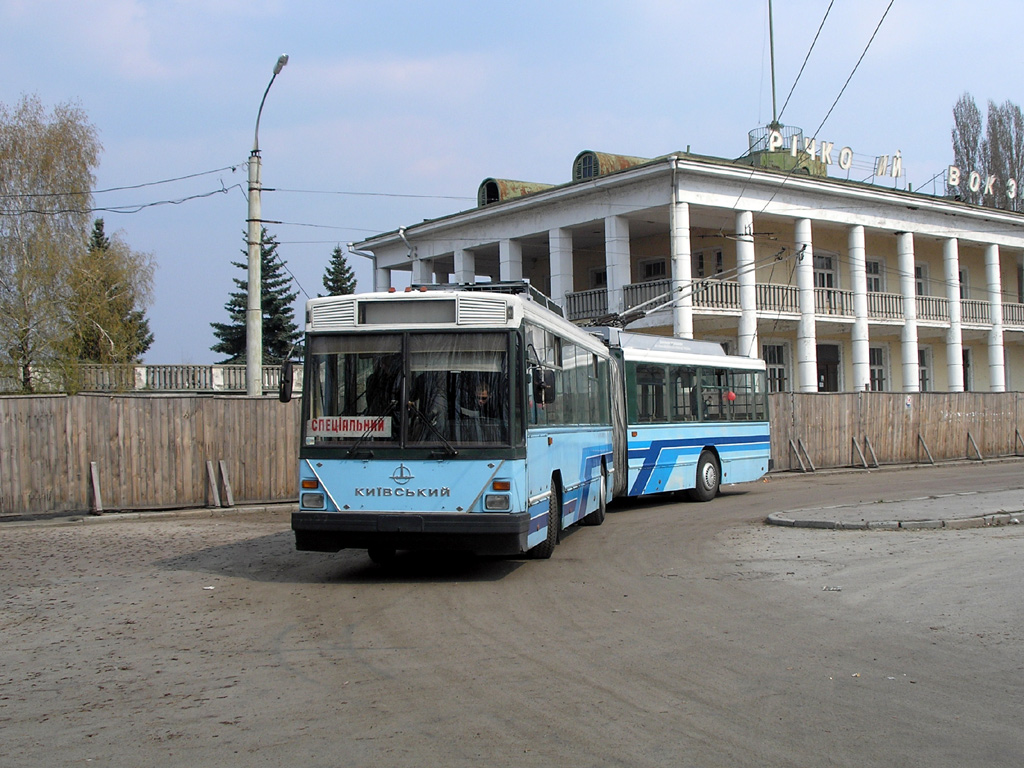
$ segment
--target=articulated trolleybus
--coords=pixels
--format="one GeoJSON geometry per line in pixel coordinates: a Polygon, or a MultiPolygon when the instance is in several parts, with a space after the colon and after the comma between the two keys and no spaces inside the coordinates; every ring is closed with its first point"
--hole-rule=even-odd
{"type": "MultiPolygon", "coordinates": [[[[687,489],[704,501],[716,495],[720,483],[757,479],[768,469],[769,444],[763,362],[725,356],[720,346],[603,329],[595,334],[563,319],[557,306],[525,284],[482,284],[312,299],[308,302],[299,471],[300,499],[292,520],[298,550],[320,551],[365,547],[375,562],[388,562],[399,549],[463,549],[483,553],[550,557],[564,529],[574,524],[601,525],[611,497],[687,489]]],[[[290,397],[290,376],[283,374],[282,399],[290,397]]]]}

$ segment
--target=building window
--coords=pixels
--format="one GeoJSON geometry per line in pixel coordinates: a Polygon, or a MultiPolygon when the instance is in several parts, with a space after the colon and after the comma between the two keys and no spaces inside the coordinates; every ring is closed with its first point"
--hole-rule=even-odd
{"type": "Polygon", "coordinates": [[[837,288],[837,283],[835,269],[835,260],[833,255],[823,255],[815,254],[813,258],[814,266],[814,284],[816,288],[837,288]]]}
{"type": "Polygon", "coordinates": [[[649,281],[662,279],[667,276],[667,259],[651,260],[641,261],[639,265],[640,269],[640,277],[641,281],[649,281]]]}
{"type": "Polygon", "coordinates": [[[931,353],[930,349],[924,348],[918,348],[919,379],[919,391],[924,392],[931,391],[931,384],[930,363],[931,353]]]}
{"type": "Polygon", "coordinates": [[[880,347],[871,347],[869,350],[869,390],[879,392],[886,390],[885,359],[884,348],[880,347]]]}
{"type": "Polygon", "coordinates": [[[785,360],[785,349],[783,345],[767,345],[762,345],[762,357],[766,364],[767,372],[768,392],[788,392],[788,385],[785,360]]]}
{"type": "Polygon", "coordinates": [[[915,283],[916,295],[921,296],[925,296],[929,295],[928,288],[928,273],[926,265],[916,265],[914,269],[915,273],[915,283]]]}
{"type": "Polygon", "coordinates": [[[969,297],[969,276],[966,268],[961,268],[958,273],[959,281],[959,296],[961,300],[968,299],[969,297]]]}
{"type": "Polygon", "coordinates": [[[867,292],[880,293],[884,291],[882,262],[878,261],[867,261],[865,264],[866,274],[867,292]]]}
{"type": "Polygon", "coordinates": [[[963,375],[964,391],[973,391],[973,374],[971,362],[971,350],[966,348],[962,349],[963,371],[963,375]]]}
{"type": "Polygon", "coordinates": [[[602,267],[600,268],[594,268],[590,270],[590,280],[592,289],[607,288],[607,268],[602,267]]]}
{"type": "Polygon", "coordinates": [[[723,253],[721,249],[709,249],[696,252],[695,257],[694,269],[695,277],[700,278],[710,277],[721,274],[724,270],[723,253]]]}
{"type": "Polygon", "coordinates": [[[578,159],[574,171],[575,180],[579,181],[596,177],[600,175],[600,171],[598,159],[593,152],[585,152],[578,159]]]}

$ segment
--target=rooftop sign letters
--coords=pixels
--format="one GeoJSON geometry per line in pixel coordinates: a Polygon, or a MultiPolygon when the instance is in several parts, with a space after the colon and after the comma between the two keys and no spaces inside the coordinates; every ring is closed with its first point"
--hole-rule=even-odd
{"type": "MultiPolygon", "coordinates": [[[[839,168],[849,172],[853,163],[853,150],[848,146],[844,146],[835,153],[835,146],[833,142],[823,140],[819,143],[817,139],[791,135],[789,145],[790,154],[795,158],[803,154],[826,165],[838,164],[839,168]]],[[[897,150],[890,160],[890,155],[883,155],[876,158],[874,175],[897,178],[903,175],[901,151],[897,150]]],[[[786,141],[780,131],[771,130],[768,137],[768,150],[772,152],[784,150],[786,141]]]]}
{"type": "MultiPolygon", "coordinates": [[[[995,186],[999,181],[995,175],[989,175],[983,178],[979,172],[973,170],[967,177],[967,188],[976,193],[980,191],[985,196],[991,196],[995,194],[994,190],[995,186]]],[[[959,187],[963,179],[963,175],[960,168],[954,165],[949,165],[947,175],[947,182],[949,187],[959,187]]],[[[1015,199],[1017,192],[1017,180],[1010,178],[1005,183],[1005,194],[1008,199],[1015,199]]]]}

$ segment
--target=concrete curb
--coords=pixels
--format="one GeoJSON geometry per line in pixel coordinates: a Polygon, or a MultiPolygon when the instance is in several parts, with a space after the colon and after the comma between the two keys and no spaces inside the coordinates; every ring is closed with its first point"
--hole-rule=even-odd
{"type": "Polygon", "coordinates": [[[1003,526],[1020,524],[1024,518],[1023,510],[962,518],[914,520],[896,520],[876,521],[845,519],[800,518],[790,515],[799,515],[800,511],[789,513],[773,513],[765,519],[768,524],[777,526],[834,530],[919,530],[948,529],[955,530],[975,528],[1003,526]]]}

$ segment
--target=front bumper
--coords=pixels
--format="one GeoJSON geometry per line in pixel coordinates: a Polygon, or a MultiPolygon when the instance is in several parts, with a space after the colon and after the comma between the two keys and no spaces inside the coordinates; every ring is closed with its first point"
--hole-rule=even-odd
{"type": "Polygon", "coordinates": [[[519,554],[526,551],[530,519],[529,513],[421,513],[309,512],[301,511],[292,514],[292,528],[295,533],[297,550],[334,552],[347,548],[439,549],[472,551],[482,554],[519,554]]]}

